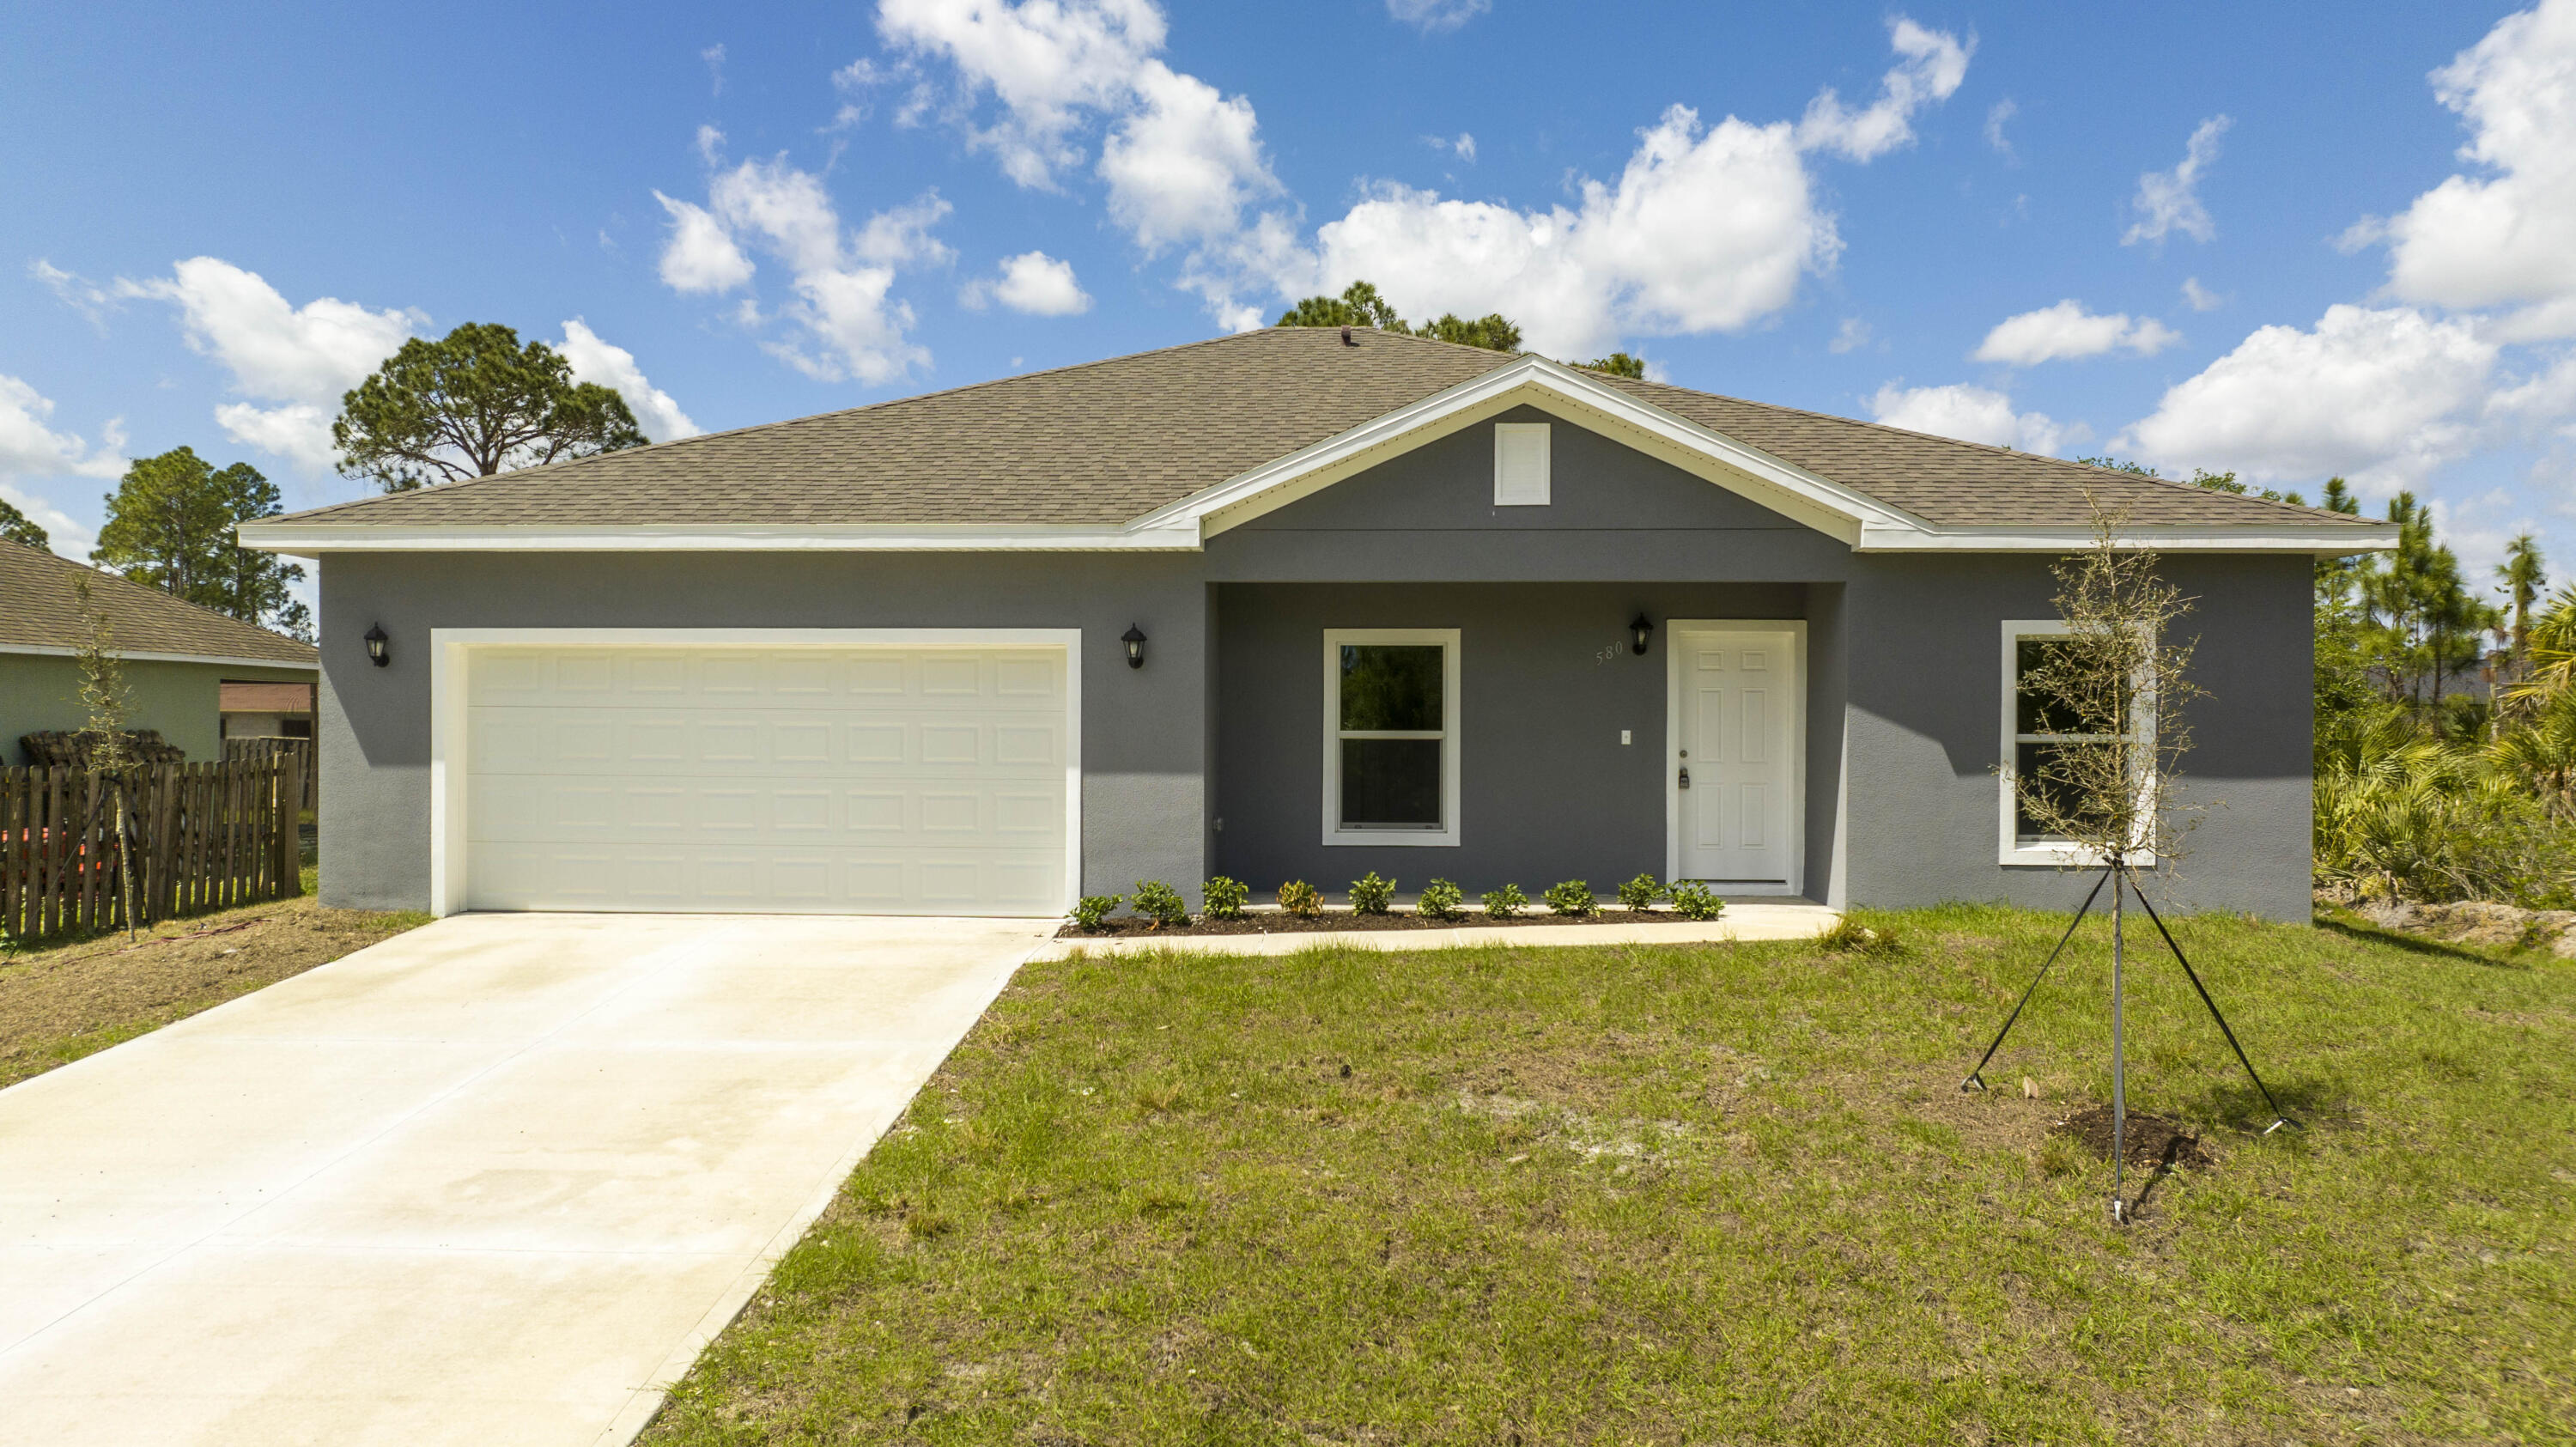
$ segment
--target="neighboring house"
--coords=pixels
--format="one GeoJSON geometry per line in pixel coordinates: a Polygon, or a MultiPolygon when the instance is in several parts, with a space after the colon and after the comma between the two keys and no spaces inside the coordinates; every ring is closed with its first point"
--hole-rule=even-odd
{"type": "Polygon", "coordinates": [[[368,499],[243,527],[244,541],[321,563],[324,898],[335,905],[1055,914],[1075,895],[1232,874],[1264,894],[1291,877],[1333,890],[1373,869],[1409,890],[1438,875],[1469,889],[1651,873],[1845,905],[1991,900],[2070,908],[2084,884],[2057,871],[2068,851],[2020,828],[1997,767],[2045,740],[2017,735],[2016,644],[2054,629],[2052,562],[2090,539],[2090,496],[2126,513],[2126,535],[2164,549],[2200,636],[2188,795],[2213,807],[2175,881],[2184,905],[2304,919],[2309,911],[2311,560],[2393,545],[2386,524],[1373,330],[1273,329],[548,467],[368,499]]]}
{"type": "Polygon", "coordinates": [[[235,680],[310,689],[319,672],[315,647],[40,549],[0,540],[0,763],[28,764],[19,740],[30,733],[79,730],[87,724],[75,651],[88,634],[72,584],[87,579],[95,607],[108,617],[128,688],[127,726],[155,730],[194,763],[222,759],[222,690],[235,680]]]}
{"type": "Polygon", "coordinates": [[[223,683],[220,696],[221,736],[225,739],[276,739],[311,740],[314,736],[314,710],[317,686],[314,682],[285,683],[240,681],[223,683]]]}

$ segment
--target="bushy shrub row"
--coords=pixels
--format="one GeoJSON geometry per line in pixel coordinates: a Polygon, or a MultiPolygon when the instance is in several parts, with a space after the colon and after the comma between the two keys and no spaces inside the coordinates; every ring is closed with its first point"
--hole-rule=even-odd
{"type": "MultiPolygon", "coordinates": [[[[1186,902],[1176,889],[1159,881],[1138,881],[1132,896],[1112,895],[1083,896],[1071,912],[1072,922],[1085,931],[1100,931],[1122,904],[1128,904],[1155,929],[1184,927],[1191,921],[1186,902]]],[[[1648,910],[1659,898],[1669,900],[1675,913],[1689,920],[1713,920],[1723,912],[1723,904],[1705,884],[1680,880],[1667,887],[1643,872],[1616,888],[1620,905],[1631,910],[1648,910]]],[[[1208,879],[1202,888],[1206,920],[1241,919],[1251,896],[1248,885],[1221,874],[1208,879]]],[[[1549,887],[1541,897],[1552,915],[1581,919],[1599,914],[1602,906],[1586,880],[1568,880],[1549,887]]],[[[1448,922],[1467,917],[1464,892],[1452,881],[1435,877],[1422,889],[1416,908],[1422,916],[1448,922]]],[[[1371,871],[1349,887],[1355,914],[1389,915],[1397,884],[1371,871]]],[[[1321,893],[1305,880],[1290,880],[1279,887],[1275,899],[1282,912],[1302,917],[1319,916],[1324,908],[1321,893]]],[[[1530,908],[1530,900],[1517,884],[1508,883],[1481,896],[1482,909],[1490,918],[1513,918],[1530,908]]]]}

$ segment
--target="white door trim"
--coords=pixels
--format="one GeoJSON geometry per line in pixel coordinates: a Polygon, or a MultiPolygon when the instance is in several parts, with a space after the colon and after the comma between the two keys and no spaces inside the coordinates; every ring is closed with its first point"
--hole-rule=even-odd
{"type": "Polygon", "coordinates": [[[431,633],[431,739],[430,778],[431,914],[442,917],[465,910],[468,878],[467,650],[499,646],[852,648],[995,647],[1054,647],[1064,649],[1066,664],[1066,908],[1070,908],[1081,887],[1081,629],[931,628],[828,629],[432,628],[431,633]]]}
{"type": "Polygon", "coordinates": [[[1667,680],[1664,775],[1666,811],[1666,881],[1679,877],[1681,869],[1681,801],[1678,783],[1680,760],[1683,639],[1685,634],[1786,633],[1792,636],[1789,795],[1789,866],[1786,884],[1730,885],[1727,894],[1803,896],[1807,723],[1807,623],[1803,620],[1702,620],[1668,619],[1664,624],[1667,680]]]}

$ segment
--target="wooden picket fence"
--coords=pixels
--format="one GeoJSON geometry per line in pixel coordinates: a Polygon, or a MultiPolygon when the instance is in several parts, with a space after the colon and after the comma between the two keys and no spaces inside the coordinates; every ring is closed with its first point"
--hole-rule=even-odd
{"type": "Polygon", "coordinates": [[[304,766],[294,752],[219,763],[148,765],[124,773],[128,816],[125,840],[117,839],[114,782],[68,766],[0,769],[0,932],[24,940],[118,928],[124,924],[119,850],[132,849],[137,924],[300,893],[297,817],[303,807],[304,766]]]}
{"type": "Polygon", "coordinates": [[[257,761],[284,755],[294,757],[302,774],[301,795],[303,809],[310,811],[317,807],[319,778],[318,769],[318,749],[312,741],[300,739],[258,737],[224,739],[222,746],[226,762],[257,761]]]}

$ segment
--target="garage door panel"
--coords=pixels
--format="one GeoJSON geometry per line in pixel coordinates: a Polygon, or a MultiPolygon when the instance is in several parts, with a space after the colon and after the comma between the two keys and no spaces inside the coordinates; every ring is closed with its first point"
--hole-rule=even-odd
{"type": "Polygon", "coordinates": [[[650,910],[752,910],[762,912],[908,912],[1052,914],[1061,908],[1065,874],[1062,854],[1052,851],[942,849],[908,854],[885,850],[754,848],[675,852],[644,845],[611,843],[575,850],[549,845],[486,845],[471,909],[650,910]]]}
{"type": "Polygon", "coordinates": [[[507,649],[468,653],[468,904],[496,908],[1055,913],[1068,883],[1065,764],[1070,747],[1064,653],[1045,649],[507,649]]]}

